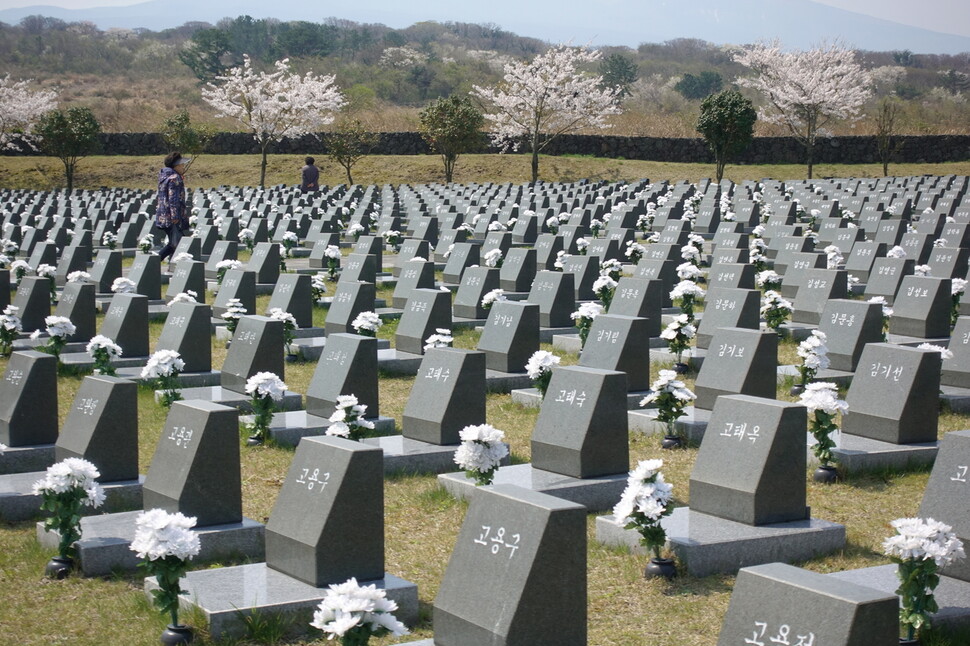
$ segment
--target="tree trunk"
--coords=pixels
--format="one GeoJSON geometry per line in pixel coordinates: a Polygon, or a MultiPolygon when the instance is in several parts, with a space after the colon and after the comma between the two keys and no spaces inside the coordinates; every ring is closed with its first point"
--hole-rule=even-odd
{"type": "Polygon", "coordinates": [[[65,160],[64,161],[66,181],[66,193],[70,193],[73,189],[74,177],[75,163],[65,160]]]}
{"type": "Polygon", "coordinates": [[[814,154],[814,143],[807,143],[806,145],[808,160],[807,158],[808,179],[813,179],[814,154]]]}
{"type": "Polygon", "coordinates": [[[457,155],[443,155],[445,175],[445,181],[449,184],[453,182],[453,177],[454,169],[457,159],[457,155]]]}
{"type": "Polygon", "coordinates": [[[888,177],[888,161],[883,160],[885,161],[882,162],[884,177],[888,177]]]}
{"type": "Polygon", "coordinates": [[[260,186],[262,189],[265,185],[265,179],[267,163],[267,146],[263,144],[261,158],[260,181],[260,186]]]}
{"type": "Polygon", "coordinates": [[[352,164],[348,164],[344,166],[347,174],[348,186],[353,185],[353,181],[351,173],[352,164]]]}
{"type": "Polygon", "coordinates": [[[537,150],[533,149],[532,156],[531,164],[532,178],[532,183],[536,183],[538,181],[539,161],[539,155],[537,150]]]}
{"type": "Polygon", "coordinates": [[[716,183],[720,183],[723,177],[725,167],[727,163],[722,159],[718,159],[716,162],[716,183]]]}

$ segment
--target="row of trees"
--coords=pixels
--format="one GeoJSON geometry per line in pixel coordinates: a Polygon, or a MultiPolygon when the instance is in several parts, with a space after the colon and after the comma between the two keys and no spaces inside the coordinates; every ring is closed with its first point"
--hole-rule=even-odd
{"type": "MultiPolygon", "coordinates": [[[[608,117],[619,113],[622,86],[609,86],[602,76],[587,71],[602,58],[600,52],[581,47],[557,46],[528,61],[506,64],[503,79],[492,87],[474,86],[470,94],[486,109],[483,114],[466,95],[437,100],[421,113],[421,131],[428,142],[442,157],[447,181],[451,181],[459,155],[480,144],[482,126],[488,122],[491,139],[505,151],[527,147],[532,156],[532,181],[539,180],[539,154],[560,135],[581,130],[609,128],[608,117]]],[[[871,94],[872,79],[849,50],[836,44],[807,52],[786,52],[776,43],[749,47],[735,55],[736,60],[755,74],[737,79],[737,85],[756,90],[768,99],[760,118],[782,124],[806,147],[808,175],[811,179],[816,139],[832,121],[859,119],[861,108],[871,94]]],[[[288,60],[276,61],[273,71],[256,72],[248,55],[241,64],[218,76],[202,90],[203,99],[221,116],[234,119],[253,135],[261,150],[260,185],[265,182],[267,155],[273,142],[316,132],[333,121],[346,102],[333,77],[293,73],[288,60]]],[[[79,153],[77,142],[96,139],[100,129],[90,112],[76,107],[64,113],[50,109],[55,98],[48,92],[30,92],[24,82],[13,83],[7,76],[0,86],[0,144],[12,147],[14,133],[23,141],[39,140],[43,148],[64,161],[70,189],[79,153]]],[[[718,182],[728,160],[750,143],[757,115],[750,101],[733,89],[706,97],[697,127],[715,155],[718,182]]],[[[329,140],[332,156],[346,169],[348,181],[352,182],[351,169],[373,143],[360,122],[347,118],[329,140]]],[[[201,144],[200,132],[189,127],[187,115],[183,121],[167,123],[165,129],[196,137],[194,144],[201,144]]],[[[193,142],[173,139],[189,151],[193,142]]]]}

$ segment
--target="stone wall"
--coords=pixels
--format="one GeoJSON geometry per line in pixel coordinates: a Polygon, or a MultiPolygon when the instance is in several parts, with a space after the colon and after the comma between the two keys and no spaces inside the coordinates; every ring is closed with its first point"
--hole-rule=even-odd
{"type": "MultiPolygon", "coordinates": [[[[560,137],[547,146],[545,153],[555,155],[584,155],[600,157],[677,162],[712,163],[712,158],[702,139],[571,135],[560,137]]],[[[897,163],[927,163],[970,160],[970,135],[901,136],[902,147],[893,160],[897,163]]],[[[816,149],[815,163],[877,163],[878,157],[875,137],[854,136],[820,139],[816,149]]],[[[755,139],[751,145],[734,163],[762,164],[769,163],[805,163],[805,149],[791,137],[762,137],[755,139]]],[[[102,155],[164,155],[168,150],[158,133],[107,133],[102,136],[102,155]]],[[[431,152],[417,132],[382,133],[373,154],[404,155],[427,154],[431,152]]],[[[209,144],[207,154],[257,154],[259,149],[252,136],[245,133],[218,133],[209,144]]],[[[323,155],[327,148],[314,135],[284,140],[271,146],[270,151],[275,154],[323,155]]],[[[497,152],[483,136],[482,144],[478,152],[497,152]]],[[[4,154],[40,154],[31,152],[4,151],[4,154]]]]}

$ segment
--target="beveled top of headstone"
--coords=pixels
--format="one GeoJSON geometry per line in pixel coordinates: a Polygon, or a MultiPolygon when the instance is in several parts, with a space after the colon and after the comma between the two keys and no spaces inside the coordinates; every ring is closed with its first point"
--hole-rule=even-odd
{"type": "Polygon", "coordinates": [[[895,646],[899,643],[898,630],[898,597],[874,589],[782,563],[769,564],[743,568],[739,572],[717,642],[718,646],[773,646],[787,644],[791,646],[895,646]]]}

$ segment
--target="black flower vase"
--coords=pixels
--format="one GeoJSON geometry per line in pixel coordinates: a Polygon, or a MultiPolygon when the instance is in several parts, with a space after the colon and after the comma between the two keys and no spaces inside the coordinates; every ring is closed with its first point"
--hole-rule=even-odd
{"type": "Polygon", "coordinates": [[[920,646],[920,642],[918,638],[911,639],[900,637],[899,642],[900,646],[920,646]]]}
{"type": "Polygon", "coordinates": [[[74,560],[68,557],[54,556],[47,564],[45,568],[45,576],[52,579],[58,580],[62,580],[66,578],[74,568],[74,560]]]}
{"type": "Polygon", "coordinates": [[[190,644],[193,640],[193,633],[191,628],[182,624],[176,625],[169,624],[163,633],[161,634],[160,643],[166,646],[171,646],[181,644],[190,644]]]}
{"type": "Polygon", "coordinates": [[[673,368],[676,373],[681,375],[689,373],[690,367],[686,362],[679,361],[673,364],[673,368]]]}
{"type": "Polygon", "coordinates": [[[801,395],[805,390],[805,384],[797,383],[792,386],[790,390],[790,395],[795,396],[801,395]]]}
{"type": "Polygon", "coordinates": [[[831,465],[825,465],[823,466],[819,466],[814,472],[812,477],[814,482],[829,484],[836,482],[838,478],[838,475],[836,467],[831,465]]]}
{"type": "Polygon", "coordinates": [[[264,440],[261,434],[255,434],[248,437],[246,441],[246,446],[260,446],[264,444],[264,440]]]}
{"type": "Polygon", "coordinates": [[[673,559],[659,558],[650,558],[650,561],[644,571],[644,578],[648,579],[659,578],[663,578],[669,580],[676,576],[676,567],[673,559]]]}
{"type": "Polygon", "coordinates": [[[663,437],[661,444],[661,448],[666,449],[675,449],[680,448],[684,445],[681,436],[668,434],[663,437]]]}

